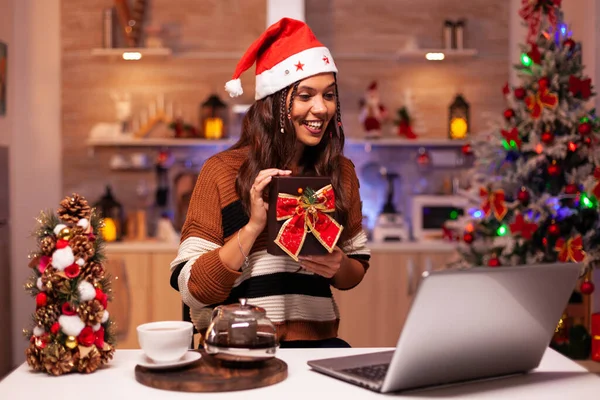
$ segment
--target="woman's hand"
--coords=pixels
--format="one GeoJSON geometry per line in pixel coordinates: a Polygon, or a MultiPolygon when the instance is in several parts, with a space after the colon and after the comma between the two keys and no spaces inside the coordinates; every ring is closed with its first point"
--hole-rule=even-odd
{"type": "Polygon", "coordinates": [[[291,170],[282,170],[273,168],[269,169],[261,170],[255,179],[250,191],[250,218],[247,227],[253,231],[257,235],[263,231],[267,222],[267,216],[268,204],[263,199],[263,193],[267,185],[270,183],[273,176],[287,176],[291,174],[291,170]]]}
{"type": "Polygon", "coordinates": [[[342,266],[347,260],[346,254],[337,246],[335,246],[332,252],[325,255],[300,256],[299,259],[301,265],[305,270],[327,278],[331,278],[335,276],[342,267],[342,266]]]}

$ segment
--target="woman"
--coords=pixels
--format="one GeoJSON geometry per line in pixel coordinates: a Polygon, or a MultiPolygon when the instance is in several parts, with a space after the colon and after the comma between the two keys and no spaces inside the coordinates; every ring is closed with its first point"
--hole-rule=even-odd
{"type": "Polygon", "coordinates": [[[237,66],[233,80],[226,84],[227,91],[234,97],[242,93],[239,75],[256,63],[256,100],[245,116],[241,138],[232,148],[208,159],[200,172],[189,207],[177,258],[171,263],[172,285],[180,291],[183,300],[190,308],[191,319],[198,330],[202,331],[208,326],[212,309],[218,304],[237,303],[239,298],[248,298],[248,303],[266,308],[268,317],[275,323],[281,347],[347,347],[347,343],[337,337],[339,314],[331,293],[330,285],[342,290],[353,288],[361,281],[367,268],[370,255],[363,230],[358,181],[352,163],[341,155],[344,142],[335,74],[337,70],[328,49],[318,42],[307,25],[302,22],[285,18],[270,27],[253,43],[237,66]],[[337,245],[330,254],[300,258],[299,263],[287,256],[274,256],[266,253],[267,237],[266,229],[268,205],[265,200],[272,176],[305,175],[330,176],[336,197],[336,219],[345,227],[337,245]]]}

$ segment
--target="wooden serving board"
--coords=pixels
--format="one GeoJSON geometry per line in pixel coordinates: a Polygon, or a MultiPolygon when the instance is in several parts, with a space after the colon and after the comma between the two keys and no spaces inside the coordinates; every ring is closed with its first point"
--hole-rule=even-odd
{"type": "Polygon", "coordinates": [[[260,363],[245,367],[235,368],[228,366],[208,355],[204,351],[200,351],[202,355],[201,359],[194,363],[177,369],[163,370],[155,370],[136,365],[135,370],[136,380],[141,384],[158,389],[185,392],[221,392],[253,389],[268,386],[283,381],[287,376],[287,364],[283,361],[276,358],[260,363]]]}

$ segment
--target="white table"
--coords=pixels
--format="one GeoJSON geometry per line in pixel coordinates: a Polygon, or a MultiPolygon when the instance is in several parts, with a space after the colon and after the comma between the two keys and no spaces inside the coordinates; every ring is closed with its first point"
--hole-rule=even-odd
{"type": "MultiPolygon", "coordinates": [[[[326,399],[330,400],[363,399],[381,399],[385,396],[314,372],[306,364],[306,360],[388,350],[383,348],[355,348],[351,349],[286,349],[278,351],[278,356],[288,364],[288,378],[282,382],[268,387],[238,392],[212,393],[183,393],[158,390],[141,385],[135,380],[134,367],[142,355],[140,350],[118,350],[109,366],[90,375],[74,374],[57,377],[31,372],[25,363],[0,382],[0,400],[62,399],[79,398],[86,400],[126,400],[227,399],[261,400],[270,399],[300,399],[305,400],[326,399]]],[[[391,395],[409,399],[456,399],[461,398],[526,400],[531,399],[547,400],[552,399],[597,399],[600,392],[600,378],[567,358],[552,350],[548,349],[539,368],[530,374],[484,382],[471,383],[458,386],[391,395]]]]}

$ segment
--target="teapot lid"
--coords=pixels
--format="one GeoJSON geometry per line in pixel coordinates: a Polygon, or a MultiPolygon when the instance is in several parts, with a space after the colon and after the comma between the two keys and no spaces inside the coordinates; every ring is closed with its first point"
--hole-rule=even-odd
{"type": "Polygon", "coordinates": [[[247,317],[252,316],[261,316],[266,314],[266,310],[264,308],[247,304],[247,299],[241,297],[238,304],[232,304],[220,307],[226,312],[234,314],[236,316],[243,316],[247,317]]]}

